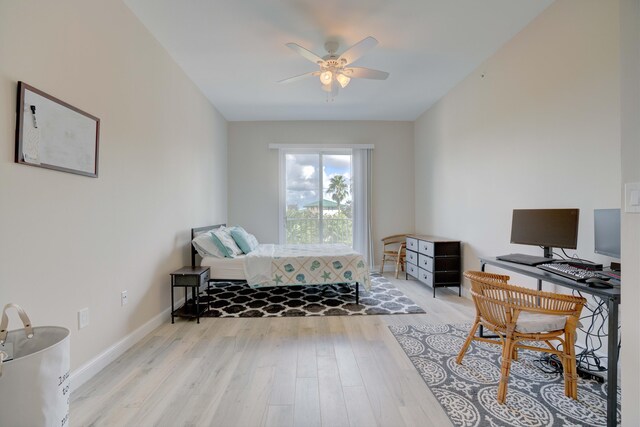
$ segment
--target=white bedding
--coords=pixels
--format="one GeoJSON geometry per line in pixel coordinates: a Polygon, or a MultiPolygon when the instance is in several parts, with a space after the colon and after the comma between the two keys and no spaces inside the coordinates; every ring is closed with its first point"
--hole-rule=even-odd
{"type": "Polygon", "coordinates": [[[245,255],[240,255],[235,258],[227,258],[207,257],[203,258],[200,265],[210,267],[210,278],[213,279],[236,280],[245,280],[244,261],[245,255]]]}
{"type": "Polygon", "coordinates": [[[200,266],[210,266],[210,279],[245,280],[252,287],[286,286],[340,283],[358,283],[368,290],[370,286],[369,272],[362,256],[346,245],[336,244],[296,245],[284,245],[260,244],[255,250],[246,255],[241,255],[235,258],[226,258],[206,257],[202,259],[200,266]]]}
{"type": "Polygon", "coordinates": [[[358,283],[369,291],[370,287],[369,272],[362,255],[358,253],[348,246],[341,244],[274,245],[270,244],[260,244],[256,249],[245,256],[245,274],[248,284],[252,287],[310,285],[340,283],[358,283]]]}

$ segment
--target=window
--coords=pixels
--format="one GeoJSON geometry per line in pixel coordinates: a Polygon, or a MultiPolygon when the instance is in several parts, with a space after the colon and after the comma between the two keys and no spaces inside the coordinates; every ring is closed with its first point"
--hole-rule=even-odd
{"type": "Polygon", "coordinates": [[[323,150],[305,151],[287,150],[282,152],[282,168],[281,172],[283,191],[283,197],[281,210],[284,214],[280,232],[282,242],[288,244],[331,243],[343,243],[353,247],[352,170],[352,155],[349,149],[340,150],[323,150]]]}
{"type": "Polygon", "coordinates": [[[374,146],[369,144],[318,145],[302,144],[269,144],[270,149],[278,149],[280,154],[280,199],[279,242],[283,244],[340,243],[347,244],[363,255],[369,266],[373,266],[371,231],[372,158],[374,146]]]}

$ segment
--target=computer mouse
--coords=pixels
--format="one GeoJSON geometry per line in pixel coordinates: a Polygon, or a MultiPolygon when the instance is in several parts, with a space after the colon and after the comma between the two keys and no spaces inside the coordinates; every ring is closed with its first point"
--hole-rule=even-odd
{"type": "Polygon", "coordinates": [[[589,287],[600,288],[612,288],[613,286],[606,281],[602,279],[598,278],[590,278],[585,281],[585,282],[589,287]]]}

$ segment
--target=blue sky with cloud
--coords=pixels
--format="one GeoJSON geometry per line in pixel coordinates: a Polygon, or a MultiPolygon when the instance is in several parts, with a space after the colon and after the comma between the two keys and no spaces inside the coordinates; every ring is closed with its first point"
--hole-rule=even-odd
{"type": "MultiPolygon", "coordinates": [[[[314,154],[303,153],[301,154],[286,154],[286,203],[288,207],[294,205],[301,209],[304,205],[319,201],[319,154],[314,154]]],[[[322,162],[323,164],[322,176],[323,182],[323,193],[322,197],[331,200],[331,195],[326,194],[326,190],[330,183],[330,179],[336,175],[343,175],[349,185],[351,181],[351,154],[323,154],[322,162]]],[[[349,195],[346,200],[350,200],[351,196],[349,195]]]]}

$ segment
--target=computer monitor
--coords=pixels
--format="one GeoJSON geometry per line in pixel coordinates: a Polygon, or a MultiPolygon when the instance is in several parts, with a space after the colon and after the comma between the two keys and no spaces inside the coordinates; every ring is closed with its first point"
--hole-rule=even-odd
{"type": "Polygon", "coordinates": [[[594,209],[594,219],[595,253],[608,256],[619,260],[621,256],[621,209],[594,209]]]}
{"type": "Polygon", "coordinates": [[[513,212],[511,234],[511,243],[540,246],[544,247],[544,257],[553,258],[552,248],[577,249],[577,241],[579,217],[579,209],[514,209],[513,212]]]}

